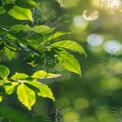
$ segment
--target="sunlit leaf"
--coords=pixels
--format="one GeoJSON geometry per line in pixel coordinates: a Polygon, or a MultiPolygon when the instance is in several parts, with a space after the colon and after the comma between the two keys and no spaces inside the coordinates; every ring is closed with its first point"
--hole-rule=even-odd
{"type": "Polygon", "coordinates": [[[22,104],[26,106],[30,111],[32,107],[35,103],[36,101],[36,95],[34,91],[29,88],[24,84],[20,84],[17,89],[17,92],[18,98],[22,104]]]}
{"type": "Polygon", "coordinates": [[[77,59],[71,54],[65,51],[60,51],[62,52],[58,53],[58,58],[60,63],[65,69],[80,75],[81,77],[81,72],[80,65],[77,59]]]}
{"type": "Polygon", "coordinates": [[[6,76],[8,76],[10,72],[8,68],[6,66],[2,65],[0,65],[0,78],[4,78],[3,79],[8,77],[6,76]]]}
{"type": "Polygon", "coordinates": [[[34,82],[29,82],[27,83],[31,84],[36,87],[41,91],[37,93],[39,94],[38,95],[40,96],[49,98],[53,100],[54,102],[55,100],[55,99],[51,90],[47,85],[37,81],[32,81],[34,82]]]}
{"type": "Polygon", "coordinates": [[[3,98],[4,97],[0,95],[0,102],[2,102],[3,98]]]}
{"type": "Polygon", "coordinates": [[[44,36],[44,41],[55,41],[53,40],[58,39],[64,37],[66,35],[70,34],[70,32],[63,32],[57,31],[53,33],[52,33],[49,35],[44,36]]]}
{"type": "Polygon", "coordinates": [[[37,33],[44,34],[49,34],[50,33],[55,29],[45,25],[37,25],[39,26],[35,26],[31,28],[26,30],[27,31],[33,31],[37,33]]]}
{"type": "Polygon", "coordinates": [[[15,18],[15,19],[22,20],[28,20],[32,21],[33,19],[32,18],[32,14],[31,10],[19,7],[20,6],[15,6],[10,10],[9,10],[8,14],[15,18]]]}
{"type": "Polygon", "coordinates": [[[17,82],[11,82],[11,84],[9,85],[5,85],[4,87],[7,95],[8,94],[12,94],[14,91],[16,87],[19,83],[17,82]]]}
{"type": "Polygon", "coordinates": [[[68,50],[74,51],[79,53],[83,54],[87,55],[86,54],[82,46],[77,43],[73,41],[67,40],[62,40],[64,41],[59,41],[54,43],[49,46],[59,48],[64,48],[68,50]]]}
{"type": "Polygon", "coordinates": [[[54,78],[62,76],[60,75],[62,74],[58,74],[48,73],[46,77],[47,78],[54,78]]]}
{"type": "Polygon", "coordinates": [[[23,73],[17,73],[17,72],[10,78],[15,80],[17,79],[24,80],[22,79],[27,79],[29,76],[27,74],[23,73]]]}
{"type": "Polygon", "coordinates": [[[47,72],[43,71],[44,70],[40,70],[36,72],[30,77],[35,78],[37,79],[38,78],[45,78],[47,76],[47,72]]]}
{"type": "Polygon", "coordinates": [[[48,73],[42,70],[38,70],[40,71],[36,71],[31,77],[37,79],[50,78],[60,77],[62,75],[58,74],[48,73]]]}
{"type": "Polygon", "coordinates": [[[15,52],[11,51],[10,49],[6,48],[5,51],[6,55],[10,61],[15,55],[15,52]]]}
{"type": "Polygon", "coordinates": [[[25,39],[28,45],[33,48],[37,50],[39,48],[40,44],[35,40],[25,39]]]}
{"type": "Polygon", "coordinates": [[[16,24],[17,25],[13,25],[10,29],[10,30],[15,32],[16,33],[21,32],[19,31],[23,31],[29,28],[29,26],[28,25],[16,24]]]}

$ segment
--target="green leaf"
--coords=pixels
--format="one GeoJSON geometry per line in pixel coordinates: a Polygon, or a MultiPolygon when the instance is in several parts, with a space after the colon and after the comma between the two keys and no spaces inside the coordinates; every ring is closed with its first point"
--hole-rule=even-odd
{"type": "Polygon", "coordinates": [[[54,102],[55,100],[55,99],[50,88],[45,84],[41,83],[37,81],[33,81],[31,82],[27,82],[30,84],[36,87],[41,91],[39,93],[38,91],[38,96],[46,97],[52,99],[54,102]]]}
{"type": "Polygon", "coordinates": [[[45,42],[50,41],[54,41],[56,39],[64,37],[66,35],[70,34],[70,32],[63,32],[57,31],[53,33],[52,33],[49,35],[44,36],[44,40],[45,42]]]}
{"type": "Polygon", "coordinates": [[[7,76],[8,76],[10,72],[8,68],[6,66],[2,65],[0,65],[0,78],[4,78],[3,79],[7,78],[7,76]]]}
{"type": "Polygon", "coordinates": [[[32,21],[33,19],[32,18],[32,14],[31,10],[19,7],[20,6],[15,6],[10,10],[9,10],[8,14],[15,18],[15,19],[22,20],[28,20],[32,21]]]}
{"type": "Polygon", "coordinates": [[[16,33],[21,32],[19,31],[23,31],[29,28],[29,26],[27,25],[17,24],[13,26],[10,28],[10,30],[15,32],[16,33]]]}
{"type": "Polygon", "coordinates": [[[59,61],[60,64],[66,69],[70,71],[80,75],[81,77],[81,72],[80,65],[78,61],[74,56],[69,53],[65,51],[62,51],[58,53],[57,57],[59,61]]]}
{"type": "Polygon", "coordinates": [[[22,104],[26,106],[30,111],[32,107],[35,103],[36,101],[36,95],[34,91],[29,88],[24,84],[20,84],[17,89],[17,92],[18,98],[22,104]]]}
{"type": "Polygon", "coordinates": [[[73,41],[68,40],[64,40],[62,41],[56,42],[50,45],[51,47],[56,48],[64,48],[68,50],[74,51],[82,54],[85,54],[86,57],[86,54],[82,46],[77,43],[73,41]]]}
{"type": "Polygon", "coordinates": [[[3,98],[4,97],[0,95],[0,102],[2,102],[3,98]]]}
{"type": "Polygon", "coordinates": [[[5,90],[4,86],[1,86],[0,84],[0,96],[3,96],[5,94],[5,90]]]}
{"type": "Polygon", "coordinates": [[[6,55],[10,61],[15,55],[15,52],[14,52],[7,48],[5,48],[5,51],[6,55]]]}
{"type": "Polygon", "coordinates": [[[16,72],[11,78],[11,79],[16,80],[17,79],[21,80],[29,78],[30,77],[26,74],[22,73],[18,73],[16,72]]]}
{"type": "Polygon", "coordinates": [[[0,14],[4,14],[6,11],[3,6],[1,7],[0,8],[0,14]]]}
{"type": "Polygon", "coordinates": [[[45,78],[47,76],[47,72],[43,71],[44,70],[40,70],[36,72],[30,77],[37,79],[45,78]]]}
{"type": "Polygon", "coordinates": [[[42,70],[38,70],[40,71],[36,71],[31,77],[37,79],[51,78],[60,77],[62,75],[58,74],[48,73],[42,70]]]}
{"type": "Polygon", "coordinates": [[[54,28],[48,27],[50,26],[42,25],[37,25],[39,26],[35,26],[31,28],[26,30],[27,31],[33,31],[37,33],[44,34],[48,34],[52,32],[53,30],[54,32],[54,28]]]}
{"type": "Polygon", "coordinates": [[[36,7],[36,3],[32,0],[17,0],[16,3],[16,5],[26,8],[31,8],[36,7]]]}
{"type": "Polygon", "coordinates": [[[4,87],[7,95],[8,94],[12,94],[14,91],[16,87],[19,83],[17,82],[10,82],[12,83],[8,85],[4,85],[4,87]]]}
{"type": "Polygon", "coordinates": [[[38,50],[37,49],[39,48],[40,44],[35,40],[33,40],[25,39],[28,45],[34,49],[38,50]]]}

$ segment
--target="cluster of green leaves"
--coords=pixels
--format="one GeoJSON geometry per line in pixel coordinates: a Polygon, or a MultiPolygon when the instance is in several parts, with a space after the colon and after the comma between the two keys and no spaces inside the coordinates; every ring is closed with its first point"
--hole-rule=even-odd
{"type": "Polygon", "coordinates": [[[15,19],[22,20],[28,20],[32,21],[33,20],[32,16],[32,12],[31,12],[30,8],[36,7],[36,2],[33,0],[0,0],[0,14],[2,14],[6,13],[15,18],[15,19]]]}
{"type": "Polygon", "coordinates": [[[65,69],[78,74],[81,76],[81,72],[80,65],[75,57],[67,51],[72,51],[77,52],[81,54],[85,54],[86,55],[84,50],[82,46],[75,42],[70,40],[65,40],[61,39],[66,35],[70,33],[68,32],[63,32],[57,31],[53,28],[43,25],[37,25],[39,26],[30,27],[29,25],[25,25],[19,24],[6,29],[3,27],[1,27],[2,33],[4,33],[4,35],[1,35],[1,43],[0,45],[4,48],[1,48],[1,51],[4,50],[6,51],[6,54],[9,54],[8,57],[11,58],[10,55],[11,57],[10,53],[19,52],[28,52],[28,56],[27,61],[31,61],[29,63],[33,65],[33,66],[38,64],[39,66],[42,62],[40,61],[44,60],[45,57],[50,54],[51,57],[57,58],[58,62],[58,64],[62,65],[63,69],[64,67],[65,69]],[[31,34],[28,38],[27,36],[30,32],[31,34]]]}
{"type": "Polygon", "coordinates": [[[55,99],[50,88],[47,85],[37,81],[37,79],[39,79],[50,78],[58,76],[58,74],[48,73],[42,70],[36,71],[33,75],[29,76],[27,74],[23,73],[17,73],[17,72],[9,78],[8,77],[10,71],[6,66],[2,65],[0,65],[0,79],[1,77],[0,84],[0,101],[2,101],[6,94],[9,95],[15,92],[17,93],[18,98],[20,102],[24,105],[30,110],[31,110],[31,108],[34,104],[36,101],[36,95],[49,98],[55,101],[55,99]]]}
{"type": "MultiPolygon", "coordinates": [[[[65,69],[80,75],[81,77],[81,70],[80,65],[77,59],[70,53],[71,51],[86,55],[84,50],[83,47],[76,42],[71,40],[65,40],[64,37],[69,34],[71,34],[69,32],[65,32],[59,31],[54,28],[49,27],[45,25],[40,25],[32,26],[21,24],[17,24],[10,27],[2,26],[1,24],[0,29],[0,52],[4,52],[9,59],[12,59],[15,55],[17,53],[26,52],[27,54],[25,58],[26,58],[27,63],[31,64],[33,66],[38,66],[42,65],[42,62],[44,62],[45,57],[49,56],[57,59],[58,62],[52,67],[59,65],[63,67],[65,69]]],[[[0,101],[2,101],[5,94],[11,94],[15,92],[16,91],[18,97],[21,102],[30,110],[31,108],[34,104],[36,100],[36,95],[50,98],[54,100],[54,97],[51,91],[48,87],[48,86],[42,83],[37,81],[37,79],[50,78],[61,76],[51,73],[47,73],[46,71],[40,70],[35,72],[32,76],[28,76],[27,74],[23,73],[15,73],[12,77],[8,78],[10,71],[6,66],[2,65],[0,65],[0,101]]],[[[5,0],[3,1],[5,2],[1,1],[2,5],[0,8],[1,13],[3,13],[7,11],[8,14],[12,16],[16,19],[23,20],[28,20],[32,21],[32,13],[30,9],[28,9],[32,7],[37,5],[36,4],[33,0],[26,0],[28,1],[20,0],[5,0]]]]}

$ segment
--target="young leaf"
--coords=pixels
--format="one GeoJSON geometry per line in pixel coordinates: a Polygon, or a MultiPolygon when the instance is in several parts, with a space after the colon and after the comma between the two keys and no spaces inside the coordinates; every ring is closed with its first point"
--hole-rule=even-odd
{"type": "Polygon", "coordinates": [[[34,91],[29,88],[24,84],[20,84],[17,89],[17,94],[18,98],[22,104],[26,106],[30,111],[32,107],[35,103],[36,101],[36,95],[34,91]]]}
{"type": "Polygon", "coordinates": [[[6,66],[2,65],[0,65],[0,78],[4,79],[8,77],[6,76],[8,76],[10,72],[8,68],[6,66]]]}
{"type": "Polygon", "coordinates": [[[4,97],[0,95],[0,102],[2,102],[3,98],[4,97]]]}
{"type": "Polygon", "coordinates": [[[30,77],[26,74],[22,73],[18,73],[16,72],[11,78],[11,79],[16,80],[17,79],[21,80],[29,78],[30,77]]]}
{"type": "Polygon", "coordinates": [[[37,79],[51,78],[60,77],[62,75],[58,74],[48,73],[42,70],[38,70],[40,71],[36,71],[31,77],[37,79]]]}
{"type": "Polygon", "coordinates": [[[55,100],[55,99],[50,88],[45,84],[41,83],[37,81],[33,81],[31,82],[27,82],[30,84],[36,87],[41,91],[39,92],[38,93],[39,97],[40,96],[49,98],[53,100],[54,102],[55,100]]]}
{"type": "Polygon", "coordinates": [[[58,57],[60,64],[66,69],[70,71],[80,75],[81,77],[81,72],[80,65],[78,61],[74,56],[69,53],[65,51],[60,51],[62,52],[59,52],[57,57],[58,57]]]}
{"type": "Polygon", "coordinates": [[[34,49],[38,49],[39,47],[39,43],[37,41],[33,40],[25,39],[28,45],[34,49]]]}
{"type": "Polygon", "coordinates": [[[37,79],[45,78],[47,76],[47,72],[43,71],[44,70],[40,70],[36,72],[30,77],[37,79]]]}
{"type": "Polygon", "coordinates": [[[6,55],[10,61],[15,55],[15,52],[14,52],[7,48],[5,48],[5,51],[6,55]]]}
{"type": "Polygon", "coordinates": [[[23,31],[29,28],[29,26],[27,25],[17,24],[13,26],[10,28],[10,30],[15,32],[16,33],[21,32],[19,31],[23,31]]]}
{"type": "Polygon", "coordinates": [[[44,36],[44,40],[45,42],[50,41],[55,41],[53,40],[58,39],[64,37],[66,35],[70,34],[70,32],[64,32],[56,31],[56,32],[49,34],[51,35],[46,35],[44,36]]]}
{"type": "Polygon", "coordinates": [[[68,50],[74,51],[82,54],[85,54],[86,57],[86,54],[82,46],[75,42],[70,40],[64,40],[62,41],[56,42],[50,45],[51,47],[56,48],[54,47],[59,48],[64,48],[68,50]]]}
{"type": "Polygon", "coordinates": [[[42,25],[37,25],[39,26],[35,26],[29,29],[26,29],[26,31],[33,31],[37,33],[44,34],[48,34],[52,32],[53,30],[54,32],[54,28],[48,27],[50,26],[42,25]]]}
{"type": "Polygon", "coordinates": [[[20,7],[15,5],[12,9],[8,11],[8,14],[15,18],[15,19],[22,20],[28,20],[32,21],[33,19],[32,18],[32,14],[31,10],[23,8],[20,7]]]}
{"type": "Polygon", "coordinates": [[[17,82],[11,82],[11,84],[9,85],[4,85],[4,86],[6,93],[7,95],[8,93],[8,95],[13,93],[16,87],[19,83],[17,82]]]}

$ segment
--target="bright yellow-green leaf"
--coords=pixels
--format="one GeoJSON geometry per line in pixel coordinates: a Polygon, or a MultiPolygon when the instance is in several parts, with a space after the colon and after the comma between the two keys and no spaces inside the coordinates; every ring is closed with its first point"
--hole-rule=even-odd
{"type": "Polygon", "coordinates": [[[58,74],[48,73],[46,78],[54,78],[62,76],[60,75],[62,74],[58,74]]]}
{"type": "Polygon", "coordinates": [[[47,41],[45,42],[50,41],[55,41],[53,40],[58,39],[65,36],[66,35],[70,34],[70,32],[63,32],[57,31],[53,33],[52,33],[49,35],[44,36],[44,41],[47,41]]]}
{"type": "Polygon", "coordinates": [[[86,57],[86,54],[82,46],[80,45],[76,42],[69,40],[61,40],[63,41],[59,41],[54,43],[49,46],[59,48],[64,48],[68,50],[74,51],[82,54],[85,54],[86,57]]]}
{"type": "Polygon", "coordinates": [[[17,79],[21,80],[26,79],[29,77],[27,74],[23,73],[18,73],[16,72],[11,78],[11,79],[16,80],[17,79]]]}
{"type": "Polygon", "coordinates": [[[2,102],[3,98],[3,96],[0,96],[0,102],[2,102]]]}
{"type": "Polygon", "coordinates": [[[15,18],[15,19],[22,20],[28,20],[32,21],[33,20],[32,17],[32,13],[30,9],[26,9],[15,5],[11,10],[9,10],[8,14],[15,18]]]}
{"type": "Polygon", "coordinates": [[[39,26],[35,26],[29,29],[26,29],[26,31],[33,31],[37,33],[44,34],[48,34],[52,32],[53,30],[54,32],[54,28],[48,27],[50,26],[42,25],[37,25],[39,26]]]}
{"type": "Polygon", "coordinates": [[[38,93],[39,97],[40,96],[49,98],[53,100],[54,102],[55,100],[55,99],[51,90],[47,85],[37,81],[33,81],[31,82],[27,82],[30,84],[36,87],[41,91],[39,92],[38,93]]]}
{"type": "Polygon", "coordinates": [[[27,26],[29,25],[15,24],[17,25],[13,25],[10,29],[10,30],[15,32],[16,33],[21,32],[19,31],[23,31],[31,27],[27,26]]]}
{"type": "Polygon", "coordinates": [[[37,71],[30,77],[35,78],[37,79],[38,77],[39,79],[44,78],[47,76],[47,72],[46,72],[42,70],[38,70],[40,71],[37,71]]]}
{"type": "Polygon", "coordinates": [[[60,53],[59,51],[58,58],[59,60],[61,65],[65,68],[65,69],[80,75],[81,77],[81,72],[80,65],[77,59],[71,54],[65,51],[61,51],[60,53]]]}
{"type": "Polygon", "coordinates": [[[17,94],[18,98],[22,104],[26,106],[30,111],[32,107],[35,103],[36,101],[36,95],[34,91],[29,88],[24,84],[20,84],[17,89],[17,94]]]}
{"type": "Polygon", "coordinates": [[[48,73],[42,70],[38,70],[40,71],[37,71],[30,77],[38,79],[49,78],[53,78],[61,76],[62,75],[58,74],[48,73]]]}
{"type": "Polygon", "coordinates": [[[6,76],[8,76],[10,72],[8,68],[6,66],[2,65],[0,65],[0,78],[4,78],[3,79],[8,77],[6,76]]]}
{"type": "Polygon", "coordinates": [[[19,83],[17,82],[11,82],[11,84],[9,85],[5,85],[4,88],[5,88],[6,94],[12,94],[14,92],[15,88],[19,83]]]}

